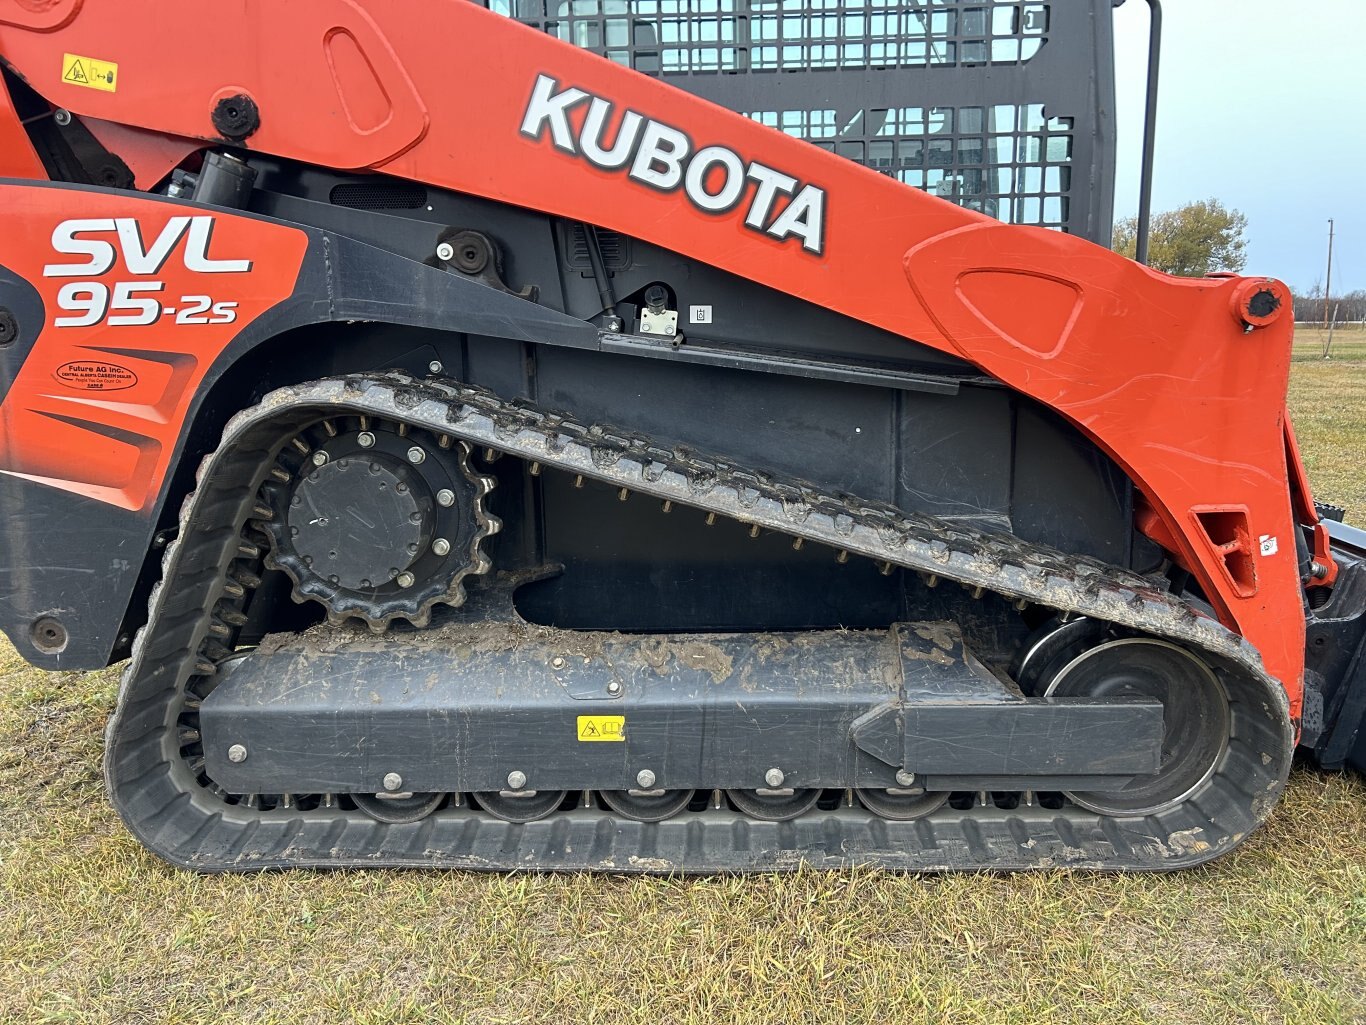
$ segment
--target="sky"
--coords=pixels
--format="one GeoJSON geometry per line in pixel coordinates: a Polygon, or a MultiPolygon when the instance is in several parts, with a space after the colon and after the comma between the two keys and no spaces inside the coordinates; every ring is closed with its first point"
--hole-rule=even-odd
{"type": "MultiPolygon", "coordinates": [[[[1366,0],[1164,0],[1162,63],[1153,201],[1155,212],[1212,196],[1248,215],[1248,260],[1244,273],[1275,276],[1304,291],[1325,278],[1329,217],[1336,220],[1332,293],[1366,289],[1366,0]]],[[[1115,219],[1137,213],[1149,17],[1146,0],[1128,0],[1115,13],[1118,143],[1115,219]]]]}

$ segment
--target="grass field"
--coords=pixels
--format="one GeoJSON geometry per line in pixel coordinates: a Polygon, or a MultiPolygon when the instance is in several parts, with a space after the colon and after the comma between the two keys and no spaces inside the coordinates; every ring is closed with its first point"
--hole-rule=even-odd
{"type": "MultiPolygon", "coordinates": [[[[48,675],[32,671],[6,645],[0,648],[0,1022],[202,1023],[603,1023],[990,1023],[1366,1023],[1366,784],[1299,769],[1270,824],[1232,855],[1207,868],[1161,878],[1059,873],[1013,877],[918,878],[866,872],[694,880],[370,872],[203,878],[173,871],[140,850],[105,804],[100,773],[100,734],[115,693],[115,673],[48,675]]],[[[1297,347],[1292,396],[1302,443],[1322,497],[1366,512],[1366,333],[1341,338],[1333,361],[1318,360],[1312,336],[1297,347]]]]}

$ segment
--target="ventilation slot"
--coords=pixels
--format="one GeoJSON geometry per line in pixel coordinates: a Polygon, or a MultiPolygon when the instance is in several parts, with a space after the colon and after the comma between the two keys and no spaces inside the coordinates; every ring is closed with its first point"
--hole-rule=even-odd
{"type": "MultiPolygon", "coordinates": [[[[605,267],[609,272],[625,270],[631,265],[629,240],[618,233],[599,228],[596,232],[605,267]]],[[[591,274],[592,266],[584,227],[580,224],[575,224],[569,229],[567,249],[568,255],[568,263],[570,267],[591,274]]]]}
{"type": "Polygon", "coordinates": [[[330,200],[333,205],[356,209],[370,210],[419,209],[427,205],[427,191],[423,186],[411,183],[395,182],[391,183],[362,183],[340,184],[333,187],[330,193],[330,200]]]}

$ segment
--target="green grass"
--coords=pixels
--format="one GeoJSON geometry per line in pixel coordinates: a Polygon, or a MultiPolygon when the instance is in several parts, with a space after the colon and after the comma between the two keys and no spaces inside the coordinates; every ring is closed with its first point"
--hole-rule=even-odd
{"type": "MultiPolygon", "coordinates": [[[[1349,1023],[1366,1021],[1366,783],[1300,768],[1270,823],[1234,854],[1202,869],[1165,877],[1117,877],[1059,872],[1024,876],[911,877],[864,871],[694,880],[408,872],[302,873],[203,878],[172,870],[147,854],[125,833],[105,802],[100,771],[101,731],[115,694],[114,672],[48,675],[31,670],[7,645],[0,648],[0,1022],[216,1023],[604,1023],[983,1023],[1349,1023]]],[[[1310,360],[1306,338],[1295,363],[1292,405],[1321,498],[1366,508],[1359,458],[1366,432],[1366,343],[1342,346],[1330,362],[1310,360]]]]}

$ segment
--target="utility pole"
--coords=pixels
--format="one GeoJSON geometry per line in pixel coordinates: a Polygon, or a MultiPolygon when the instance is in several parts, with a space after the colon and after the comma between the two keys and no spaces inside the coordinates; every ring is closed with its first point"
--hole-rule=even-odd
{"type": "Polygon", "coordinates": [[[1334,231],[1334,219],[1328,219],[1329,231],[1327,270],[1324,297],[1324,312],[1323,319],[1324,329],[1328,331],[1329,323],[1329,298],[1331,294],[1331,279],[1334,231]]]}

